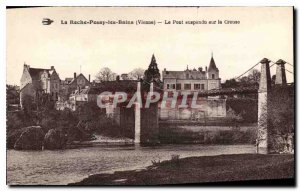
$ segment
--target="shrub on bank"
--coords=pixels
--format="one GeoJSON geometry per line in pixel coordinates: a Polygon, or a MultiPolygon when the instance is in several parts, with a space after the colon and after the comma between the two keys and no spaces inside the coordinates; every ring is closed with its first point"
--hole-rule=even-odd
{"type": "Polygon", "coordinates": [[[237,129],[233,128],[229,130],[221,130],[213,131],[205,130],[194,132],[196,131],[189,131],[189,130],[174,126],[175,127],[160,127],[159,131],[160,141],[161,143],[170,144],[184,144],[189,143],[212,144],[254,144],[256,139],[256,128],[245,130],[237,129]]]}
{"type": "MultiPolygon", "coordinates": [[[[49,130],[53,130],[57,132],[62,135],[67,135],[67,143],[71,143],[74,141],[84,141],[93,139],[93,134],[98,134],[107,136],[112,137],[121,137],[122,135],[121,129],[117,125],[112,119],[107,118],[105,112],[98,107],[94,104],[89,103],[81,106],[74,112],[68,109],[62,111],[54,109],[54,104],[47,104],[41,105],[38,109],[34,110],[29,109],[16,112],[7,112],[7,148],[13,148],[16,141],[21,135],[24,131],[24,128],[31,126],[40,126],[44,133],[43,137],[49,130]]],[[[50,148],[57,148],[59,147],[53,146],[48,144],[47,147],[50,148]]]]}

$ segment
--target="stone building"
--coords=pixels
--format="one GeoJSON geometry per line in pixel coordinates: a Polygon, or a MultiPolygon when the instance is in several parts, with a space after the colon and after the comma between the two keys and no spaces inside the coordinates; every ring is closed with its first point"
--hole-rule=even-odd
{"type": "Polygon", "coordinates": [[[180,96],[183,93],[193,94],[195,92],[205,91],[215,89],[221,89],[221,79],[219,76],[219,71],[212,55],[209,65],[208,69],[203,70],[203,68],[193,69],[192,70],[187,67],[187,69],[183,71],[169,71],[165,69],[162,73],[163,87],[164,91],[170,92],[172,95],[172,92],[178,92],[179,98],[178,96],[177,102],[178,102],[175,108],[171,108],[171,101],[170,100],[166,102],[167,107],[163,108],[160,108],[160,120],[204,120],[207,118],[213,118],[226,117],[226,99],[222,99],[218,96],[212,97],[198,97],[196,103],[200,107],[196,109],[189,106],[192,101],[192,97],[187,99],[187,105],[189,105],[187,108],[182,108],[178,107],[182,100],[180,96]]]}
{"type": "Polygon", "coordinates": [[[79,90],[84,89],[91,86],[92,85],[90,81],[90,74],[88,78],[88,79],[81,73],[77,76],[76,72],[75,74],[74,72],[74,77],[72,78],[65,78],[65,80],[62,80],[60,85],[61,89],[60,95],[61,101],[65,101],[69,99],[70,95],[73,93],[75,93],[75,90],[81,91],[79,90]]]}
{"type": "Polygon", "coordinates": [[[20,102],[22,107],[22,101],[23,99],[26,95],[31,97],[35,102],[41,94],[45,93],[50,95],[50,99],[53,100],[57,100],[58,98],[59,93],[60,89],[60,78],[53,65],[50,69],[34,68],[32,68],[28,65],[24,64],[22,78],[21,76],[20,85],[20,102]]]}
{"type": "Polygon", "coordinates": [[[166,68],[162,73],[162,78],[164,85],[164,90],[167,91],[189,92],[210,90],[213,89],[220,89],[221,87],[221,80],[219,77],[219,71],[217,67],[216,66],[213,56],[212,55],[209,65],[208,69],[203,70],[203,68],[199,66],[198,70],[194,68],[192,70],[187,67],[187,69],[183,71],[168,71],[166,68]]]}

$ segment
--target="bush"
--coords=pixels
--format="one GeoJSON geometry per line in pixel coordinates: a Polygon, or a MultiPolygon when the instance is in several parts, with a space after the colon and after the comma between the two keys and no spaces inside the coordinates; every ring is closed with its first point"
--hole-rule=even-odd
{"type": "Polygon", "coordinates": [[[180,155],[176,154],[172,154],[174,155],[171,155],[171,160],[170,160],[172,165],[178,167],[180,166],[180,155]]]}

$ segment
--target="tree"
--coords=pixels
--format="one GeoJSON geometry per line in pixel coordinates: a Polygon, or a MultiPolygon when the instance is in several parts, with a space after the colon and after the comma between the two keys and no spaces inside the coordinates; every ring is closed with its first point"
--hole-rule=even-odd
{"type": "Polygon", "coordinates": [[[154,54],[153,53],[151,60],[150,64],[149,64],[148,68],[145,72],[145,76],[144,78],[148,83],[152,81],[160,81],[160,74],[156,61],[154,54]]]}
{"type": "Polygon", "coordinates": [[[243,86],[254,85],[252,84],[258,85],[260,80],[260,72],[256,69],[254,69],[250,71],[247,76],[245,76],[239,79],[240,84],[243,86]]]}
{"type": "Polygon", "coordinates": [[[129,75],[129,79],[133,79],[138,80],[144,77],[145,70],[141,68],[136,68],[130,72],[129,75]]]}
{"type": "Polygon", "coordinates": [[[234,79],[228,79],[230,80],[226,80],[224,84],[223,83],[222,88],[234,88],[238,87],[238,82],[234,79]]]}
{"type": "Polygon", "coordinates": [[[19,100],[20,94],[19,88],[17,86],[9,85],[7,83],[6,88],[6,96],[7,104],[19,104],[19,100]]]}
{"type": "Polygon", "coordinates": [[[254,69],[250,71],[248,75],[248,77],[250,81],[250,82],[255,83],[259,83],[260,79],[260,75],[261,75],[260,71],[256,69],[254,69]]]}
{"type": "MultiPolygon", "coordinates": [[[[268,134],[268,147],[271,152],[281,152],[285,150],[287,138],[290,136],[294,136],[295,127],[294,126],[295,119],[294,112],[294,90],[293,86],[273,86],[270,92],[270,98],[267,104],[262,107],[261,110],[264,111],[259,118],[259,122],[261,126],[267,128],[268,134]]],[[[294,145],[289,145],[290,150],[294,145]]]]}
{"type": "Polygon", "coordinates": [[[104,81],[112,81],[116,79],[117,74],[111,71],[111,69],[107,67],[105,67],[101,69],[96,76],[96,80],[101,81],[99,82],[104,81]]]}

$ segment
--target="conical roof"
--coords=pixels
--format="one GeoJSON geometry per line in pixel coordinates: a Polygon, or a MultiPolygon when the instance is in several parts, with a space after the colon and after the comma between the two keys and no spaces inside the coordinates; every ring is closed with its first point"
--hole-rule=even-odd
{"type": "Polygon", "coordinates": [[[212,55],[209,66],[208,71],[214,70],[218,71],[218,68],[217,68],[213,57],[212,55]]]}

